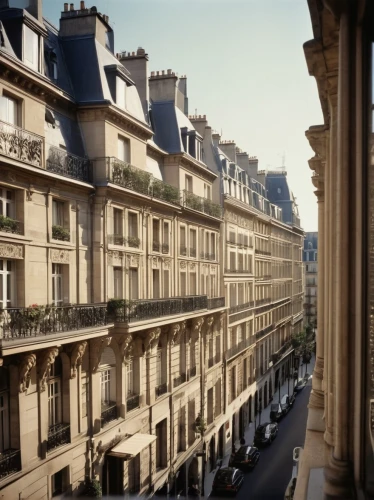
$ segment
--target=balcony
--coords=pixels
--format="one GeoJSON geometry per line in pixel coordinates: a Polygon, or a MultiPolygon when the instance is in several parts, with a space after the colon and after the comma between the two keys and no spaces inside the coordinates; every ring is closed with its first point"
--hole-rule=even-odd
{"type": "Polygon", "coordinates": [[[144,195],[178,206],[181,204],[180,193],[178,189],[153,177],[153,175],[128,163],[112,157],[107,159],[107,177],[110,182],[144,195]]]}
{"type": "Polygon", "coordinates": [[[168,299],[143,299],[132,301],[128,301],[120,299],[114,299],[108,302],[108,316],[117,322],[128,323],[132,323],[145,320],[167,316],[194,312],[200,310],[208,309],[208,299],[206,295],[195,295],[197,296],[176,297],[168,299]]]}
{"type": "Polygon", "coordinates": [[[161,249],[162,249],[162,253],[164,254],[168,254],[169,252],[169,244],[163,243],[161,249]]]}
{"type": "Polygon", "coordinates": [[[133,396],[129,396],[126,400],[126,411],[129,412],[135,409],[140,407],[140,395],[131,395],[133,396]]]}
{"type": "Polygon", "coordinates": [[[221,308],[225,307],[225,297],[216,297],[212,298],[209,298],[207,307],[209,310],[214,309],[221,308]]]}
{"type": "Polygon", "coordinates": [[[49,427],[48,433],[47,448],[48,453],[56,448],[70,443],[70,425],[61,423],[62,424],[57,424],[49,427]]]}
{"type": "Polygon", "coordinates": [[[271,254],[272,253],[268,251],[264,251],[259,249],[255,249],[255,254],[266,256],[270,256],[271,254]]]}
{"type": "Polygon", "coordinates": [[[179,386],[185,382],[186,382],[186,375],[184,372],[177,377],[174,378],[173,383],[174,388],[178,387],[179,386]]]}
{"type": "Polygon", "coordinates": [[[70,241],[70,233],[69,229],[67,229],[59,225],[53,225],[52,228],[52,239],[56,240],[65,241],[70,241]]]}
{"type": "Polygon", "coordinates": [[[274,324],[272,324],[267,327],[263,329],[256,332],[256,338],[257,340],[263,337],[273,330],[274,328],[274,324]]]}
{"type": "Polygon", "coordinates": [[[133,248],[139,248],[141,242],[140,238],[133,236],[128,236],[127,238],[120,234],[110,234],[112,235],[108,235],[108,242],[111,244],[121,246],[127,246],[133,248]]]}
{"type": "Polygon", "coordinates": [[[228,274],[232,274],[236,273],[240,274],[247,273],[252,274],[252,272],[248,269],[244,269],[244,267],[238,267],[237,269],[231,268],[225,268],[224,272],[228,274]]]}
{"type": "Polygon", "coordinates": [[[197,372],[197,370],[196,366],[190,368],[188,374],[190,379],[196,376],[197,372]]]}
{"type": "Polygon", "coordinates": [[[161,384],[157,386],[156,385],[155,391],[156,399],[167,392],[167,384],[166,382],[161,384]]]}
{"type": "Polygon", "coordinates": [[[274,364],[281,360],[283,356],[291,346],[291,341],[286,341],[280,349],[276,352],[272,354],[272,358],[273,364],[274,364]]]}
{"type": "Polygon", "coordinates": [[[59,306],[37,306],[26,308],[12,308],[0,310],[0,340],[21,339],[53,334],[56,333],[73,331],[100,326],[104,326],[108,324],[107,304],[97,304],[87,305],[59,306]]]}
{"type": "Polygon", "coordinates": [[[180,246],[180,252],[179,252],[181,256],[187,256],[187,247],[185,246],[180,246]]]}
{"type": "Polygon", "coordinates": [[[212,254],[203,252],[201,252],[200,257],[205,260],[215,261],[216,259],[216,254],[212,254]]]}
{"type": "Polygon", "coordinates": [[[2,155],[28,164],[36,167],[43,168],[43,161],[44,141],[43,137],[25,130],[14,125],[0,121],[0,155],[2,155]]]}
{"type": "Polygon", "coordinates": [[[220,353],[216,353],[215,355],[208,359],[208,368],[210,368],[216,364],[217,364],[221,361],[221,357],[220,353]]]}
{"type": "Polygon", "coordinates": [[[160,242],[156,241],[153,241],[152,244],[152,251],[156,252],[160,252],[161,245],[160,242]]]}
{"type": "Polygon", "coordinates": [[[4,451],[0,453],[0,480],[4,478],[21,470],[21,461],[20,450],[10,449],[4,451]]]}
{"type": "Polygon", "coordinates": [[[190,248],[190,254],[189,252],[190,257],[196,258],[197,252],[196,253],[196,248],[190,248]]]}
{"type": "Polygon", "coordinates": [[[2,215],[0,215],[0,231],[3,232],[14,234],[23,234],[23,224],[20,222],[16,220],[6,216],[2,215]]]}
{"type": "Polygon", "coordinates": [[[205,214],[213,217],[221,219],[222,217],[222,209],[221,205],[215,204],[210,200],[206,198],[201,197],[194,194],[185,190],[183,192],[183,203],[185,207],[205,214]]]}
{"type": "Polygon", "coordinates": [[[46,170],[56,174],[85,182],[92,182],[92,163],[89,159],[80,157],[70,153],[65,150],[53,146],[49,146],[48,156],[46,160],[46,170]]]}
{"type": "Polygon", "coordinates": [[[263,306],[261,305],[269,304],[271,302],[271,298],[269,296],[268,298],[264,298],[262,299],[256,300],[256,307],[263,306]]]}
{"type": "Polygon", "coordinates": [[[248,338],[241,341],[236,345],[232,347],[226,351],[226,359],[228,360],[242,351],[249,347],[255,343],[255,336],[252,336],[248,338]]]}
{"type": "Polygon", "coordinates": [[[106,403],[102,402],[101,407],[101,427],[103,427],[109,423],[110,422],[117,419],[117,407],[115,402],[108,401],[110,402],[106,403]]]}
{"type": "Polygon", "coordinates": [[[245,303],[230,307],[229,310],[229,314],[237,313],[238,312],[254,307],[254,301],[252,301],[245,303]]]}

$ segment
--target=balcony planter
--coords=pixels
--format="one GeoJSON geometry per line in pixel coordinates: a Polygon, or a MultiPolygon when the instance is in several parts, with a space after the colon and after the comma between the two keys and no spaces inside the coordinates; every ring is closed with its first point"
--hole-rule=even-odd
{"type": "Polygon", "coordinates": [[[59,225],[53,225],[52,228],[52,238],[56,240],[66,241],[70,241],[70,233],[68,229],[66,229],[59,225]]]}
{"type": "Polygon", "coordinates": [[[19,222],[9,217],[2,215],[0,215],[0,231],[8,232],[9,233],[18,234],[19,232],[19,222]]]}
{"type": "Polygon", "coordinates": [[[151,176],[148,172],[143,171],[124,162],[118,161],[114,161],[112,173],[113,181],[114,182],[127,188],[138,192],[144,194],[148,195],[151,176]]]}
{"type": "Polygon", "coordinates": [[[140,238],[132,236],[129,236],[127,239],[127,243],[129,247],[135,248],[139,248],[140,244],[140,238]]]}
{"type": "Polygon", "coordinates": [[[199,413],[195,421],[195,431],[202,436],[203,436],[207,428],[207,424],[205,419],[201,416],[201,413],[199,413]]]}

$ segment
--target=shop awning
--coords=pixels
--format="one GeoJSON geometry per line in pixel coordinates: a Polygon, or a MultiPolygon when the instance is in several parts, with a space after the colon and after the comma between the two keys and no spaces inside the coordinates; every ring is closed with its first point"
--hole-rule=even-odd
{"type": "Polygon", "coordinates": [[[130,458],[138,454],[157,439],[156,435],[146,434],[137,433],[132,436],[122,441],[118,444],[108,453],[109,455],[121,458],[130,458]]]}

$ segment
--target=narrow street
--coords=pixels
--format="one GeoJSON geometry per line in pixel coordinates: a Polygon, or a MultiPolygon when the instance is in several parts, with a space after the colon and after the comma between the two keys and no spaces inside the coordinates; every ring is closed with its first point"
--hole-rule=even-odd
{"type": "Polygon", "coordinates": [[[304,390],[300,392],[295,401],[294,408],[283,419],[279,424],[279,432],[277,437],[270,447],[261,449],[261,457],[259,462],[254,470],[246,474],[244,483],[236,498],[238,499],[265,500],[283,500],[285,491],[291,476],[293,463],[292,454],[294,447],[303,445],[304,443],[307,415],[308,411],[307,406],[310,394],[312,380],[310,379],[304,390]]]}

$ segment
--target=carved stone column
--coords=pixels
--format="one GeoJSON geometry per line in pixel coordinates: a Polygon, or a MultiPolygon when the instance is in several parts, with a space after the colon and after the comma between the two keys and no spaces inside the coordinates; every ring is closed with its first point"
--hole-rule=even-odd
{"type": "MultiPolygon", "coordinates": [[[[19,428],[20,446],[17,448],[22,448],[21,459],[22,468],[25,468],[29,463],[31,459],[36,458],[36,451],[31,451],[28,423],[25,417],[30,405],[30,401],[33,401],[36,407],[38,404],[38,393],[33,391],[30,386],[31,382],[32,374],[36,366],[36,355],[33,353],[25,353],[20,358],[18,369],[18,385],[17,390],[20,394],[18,400],[18,407],[17,412],[19,416],[19,428]],[[28,389],[29,390],[35,393],[27,395],[28,389]]],[[[34,438],[33,443],[36,449],[38,442],[38,438],[34,438]]],[[[16,395],[14,395],[14,399],[16,399],[16,395]]]]}
{"type": "Polygon", "coordinates": [[[157,352],[157,348],[159,340],[161,333],[161,328],[154,328],[147,331],[144,344],[145,348],[146,362],[147,384],[147,404],[152,405],[155,400],[155,389],[156,383],[157,363],[156,358],[157,352]]]}
{"type": "Polygon", "coordinates": [[[100,372],[98,372],[101,356],[105,348],[108,347],[111,341],[111,337],[101,337],[90,340],[89,347],[90,361],[91,383],[90,392],[92,412],[93,432],[96,433],[100,432],[101,428],[101,399],[100,376],[100,372]]]}
{"type": "Polygon", "coordinates": [[[87,341],[82,341],[71,345],[69,350],[66,351],[70,356],[70,378],[68,382],[69,384],[69,411],[70,417],[69,419],[70,425],[71,439],[79,434],[81,427],[81,392],[80,369],[87,346],[87,341]],[[77,403],[79,405],[79,409],[77,412],[77,403]]]}

